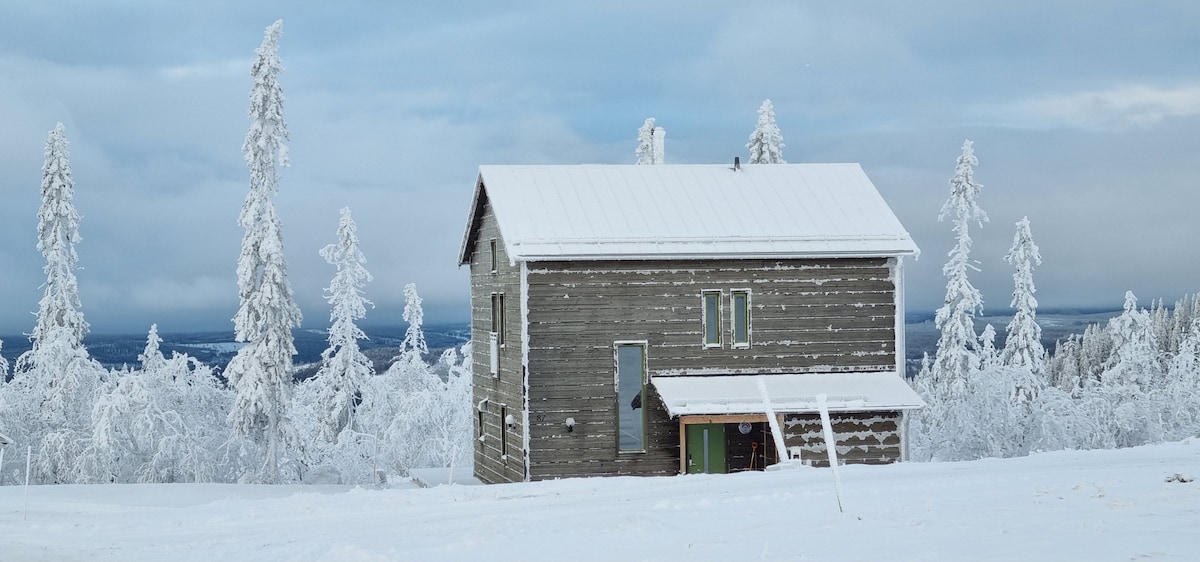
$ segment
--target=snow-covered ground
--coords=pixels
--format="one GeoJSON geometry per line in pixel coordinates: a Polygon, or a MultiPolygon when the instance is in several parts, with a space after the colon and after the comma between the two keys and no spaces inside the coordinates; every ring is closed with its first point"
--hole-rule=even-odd
{"type": "Polygon", "coordinates": [[[25,512],[25,490],[17,485],[0,488],[0,560],[145,560],[178,562],[188,560],[687,560],[1200,560],[1200,437],[1182,442],[1120,450],[1046,453],[1023,458],[951,463],[910,463],[880,467],[852,466],[841,469],[846,514],[839,514],[829,469],[808,469],[716,476],[591,478],[508,485],[375,489],[317,486],[186,485],[83,485],[31,487],[25,512]]]}

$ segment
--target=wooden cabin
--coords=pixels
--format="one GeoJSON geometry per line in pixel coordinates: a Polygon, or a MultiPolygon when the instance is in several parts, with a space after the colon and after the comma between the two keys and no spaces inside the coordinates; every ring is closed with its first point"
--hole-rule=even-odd
{"type": "Polygon", "coordinates": [[[904,458],[904,411],[924,405],[902,379],[904,351],[903,259],[919,250],[858,164],[781,164],[769,165],[541,165],[480,166],[459,264],[470,265],[475,415],[474,475],[488,483],[599,475],[663,475],[760,469],[792,454],[819,466],[826,458],[816,399],[825,394],[841,460],[860,463],[890,463],[904,458]]]}

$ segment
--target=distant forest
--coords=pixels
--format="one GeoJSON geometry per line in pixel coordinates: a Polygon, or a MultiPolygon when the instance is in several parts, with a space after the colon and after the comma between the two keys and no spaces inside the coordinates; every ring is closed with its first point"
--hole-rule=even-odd
{"type": "MultiPolygon", "coordinates": [[[[221,372],[235,354],[240,344],[233,344],[233,332],[210,332],[158,334],[163,339],[160,348],[167,357],[173,352],[191,356],[221,372]]],[[[138,357],[146,347],[147,334],[111,335],[88,334],[83,341],[91,356],[107,368],[118,369],[125,365],[134,366],[139,364],[138,357]]],[[[399,352],[399,347],[404,338],[406,325],[363,327],[368,339],[360,341],[360,346],[366,356],[371,359],[377,372],[384,372],[399,352]]],[[[324,330],[314,329],[293,329],[297,353],[294,359],[299,380],[315,374],[322,353],[329,345],[328,336],[324,330]]],[[[471,338],[469,322],[427,325],[423,327],[429,350],[428,358],[435,361],[445,349],[460,346],[471,338]]],[[[0,336],[3,343],[2,355],[11,362],[31,348],[31,342],[23,335],[0,336]]]]}

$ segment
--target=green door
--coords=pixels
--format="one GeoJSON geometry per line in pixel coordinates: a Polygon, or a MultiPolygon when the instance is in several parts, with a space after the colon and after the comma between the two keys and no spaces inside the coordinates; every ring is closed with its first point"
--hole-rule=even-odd
{"type": "Polygon", "coordinates": [[[687,473],[691,474],[696,473],[722,474],[726,472],[726,451],[725,424],[691,424],[686,426],[686,439],[687,473]]]}

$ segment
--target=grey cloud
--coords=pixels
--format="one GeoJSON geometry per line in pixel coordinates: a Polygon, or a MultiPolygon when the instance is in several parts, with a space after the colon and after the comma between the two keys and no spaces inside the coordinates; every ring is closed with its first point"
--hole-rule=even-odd
{"type": "Polygon", "coordinates": [[[761,99],[773,98],[792,162],[857,161],[864,167],[925,251],[920,260],[908,265],[910,312],[933,311],[945,291],[940,269],[952,241],[948,224],[935,222],[963,138],[975,139],[990,224],[974,231],[982,271],[974,277],[991,312],[1007,308],[1012,275],[1002,258],[1012,239],[1012,223],[1028,213],[1046,262],[1036,273],[1043,306],[1119,306],[1123,290],[1171,300],[1195,288],[1199,259],[1186,243],[1200,234],[1185,210],[1196,208],[1192,147],[1200,146],[1200,120],[1194,110],[1197,5],[1189,1],[1140,5],[1112,2],[969,4],[948,2],[800,5],[776,1],[738,7],[719,2],[467,4],[206,3],[193,5],[143,0],[116,8],[44,2],[22,4],[0,23],[0,102],[0,334],[29,328],[43,275],[33,236],[45,132],[62,119],[72,142],[82,232],[80,281],[85,310],[97,331],[143,331],[154,321],[163,329],[228,328],[237,303],[233,276],[241,232],[235,220],[247,187],[240,147],[247,125],[248,63],[266,25],[280,16],[286,21],[281,47],[292,159],[278,197],[292,282],[309,327],[323,327],[329,311],[320,293],[334,273],[316,251],[333,240],[338,207],[352,207],[375,282],[365,290],[377,304],[366,324],[398,323],[404,283],[416,282],[431,313],[465,319],[467,279],[455,262],[477,166],[486,163],[631,162],[636,127],[652,115],[668,130],[667,158],[675,163],[727,161],[742,153],[761,99]]]}

